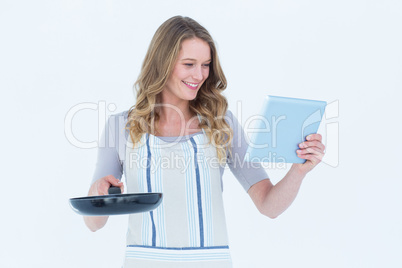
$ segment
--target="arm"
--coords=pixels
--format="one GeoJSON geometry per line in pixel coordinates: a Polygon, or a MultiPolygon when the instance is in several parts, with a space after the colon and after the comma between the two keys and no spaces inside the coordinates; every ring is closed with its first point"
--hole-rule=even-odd
{"type": "Polygon", "coordinates": [[[313,134],[306,138],[309,140],[300,145],[300,150],[297,151],[299,157],[308,160],[303,164],[293,164],[289,171],[283,179],[274,186],[269,180],[263,180],[255,184],[249,189],[248,193],[258,209],[262,214],[272,218],[276,218],[289,207],[296,197],[302,182],[306,174],[314,168],[321,160],[324,155],[325,146],[321,143],[322,137],[318,134],[313,134]]]}
{"type": "MultiPolygon", "coordinates": [[[[88,193],[88,196],[102,195],[106,195],[111,185],[120,187],[123,193],[123,185],[119,180],[121,179],[123,172],[122,161],[120,160],[119,153],[121,149],[119,146],[120,142],[125,140],[124,134],[121,130],[125,125],[119,126],[120,122],[119,117],[125,114],[117,114],[117,115],[110,117],[107,122],[103,131],[101,139],[99,144],[97,162],[91,186],[88,193]],[[115,136],[116,132],[120,135],[115,136]]],[[[89,229],[94,232],[98,230],[104,226],[108,220],[108,216],[85,216],[84,221],[89,229]]]]}

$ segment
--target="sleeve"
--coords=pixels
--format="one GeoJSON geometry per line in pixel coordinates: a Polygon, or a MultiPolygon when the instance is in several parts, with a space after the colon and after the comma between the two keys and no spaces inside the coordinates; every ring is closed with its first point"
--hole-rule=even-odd
{"type": "Polygon", "coordinates": [[[227,163],[231,171],[242,186],[247,192],[251,186],[260,181],[269,178],[265,170],[260,163],[254,162],[250,162],[244,161],[244,159],[248,146],[246,142],[244,130],[235,117],[232,112],[228,110],[226,116],[226,120],[228,124],[229,124],[233,131],[233,138],[231,147],[232,153],[230,154],[228,153],[227,163]]]}
{"type": "Polygon", "coordinates": [[[107,121],[98,144],[97,160],[94,173],[91,184],[97,180],[103,177],[108,175],[112,175],[117,179],[121,180],[123,172],[123,164],[120,158],[119,153],[119,144],[116,140],[115,136],[119,127],[118,124],[117,116],[113,116],[109,117],[107,121]]]}

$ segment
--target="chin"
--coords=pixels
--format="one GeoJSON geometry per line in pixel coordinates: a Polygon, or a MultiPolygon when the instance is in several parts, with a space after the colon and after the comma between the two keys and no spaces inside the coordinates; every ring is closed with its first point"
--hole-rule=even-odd
{"type": "Polygon", "coordinates": [[[192,95],[194,94],[192,94],[185,97],[185,99],[189,101],[191,101],[195,99],[196,99],[197,95],[197,94],[192,95]]]}

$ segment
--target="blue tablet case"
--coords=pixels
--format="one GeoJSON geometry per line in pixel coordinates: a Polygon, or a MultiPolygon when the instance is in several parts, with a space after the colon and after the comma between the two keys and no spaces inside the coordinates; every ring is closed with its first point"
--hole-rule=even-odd
{"type": "Polygon", "coordinates": [[[317,132],[319,126],[326,106],[326,102],[313,100],[273,96],[268,95],[265,98],[262,111],[259,115],[255,116],[254,122],[254,127],[252,128],[249,146],[244,160],[251,162],[293,163],[304,163],[306,160],[299,158],[295,151],[299,149],[298,144],[306,140],[306,136],[317,132]]]}

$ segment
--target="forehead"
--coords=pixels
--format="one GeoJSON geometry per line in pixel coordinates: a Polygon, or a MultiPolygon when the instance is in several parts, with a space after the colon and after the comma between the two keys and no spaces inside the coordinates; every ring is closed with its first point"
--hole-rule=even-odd
{"type": "Polygon", "coordinates": [[[206,61],[211,59],[210,51],[210,47],[208,43],[201,39],[197,38],[193,38],[191,39],[187,39],[182,42],[180,51],[178,57],[178,59],[187,59],[185,58],[192,59],[202,61],[206,61]]]}

